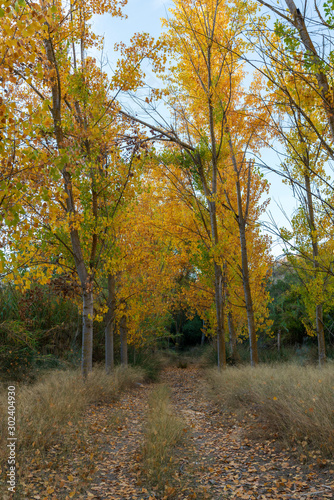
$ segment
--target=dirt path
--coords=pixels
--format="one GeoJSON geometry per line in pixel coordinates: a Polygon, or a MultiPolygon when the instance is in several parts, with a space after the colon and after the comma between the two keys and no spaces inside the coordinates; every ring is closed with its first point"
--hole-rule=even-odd
{"type": "MultiPolygon", "coordinates": [[[[228,498],[243,499],[299,499],[314,498],[319,499],[334,498],[334,470],[329,471],[321,470],[313,464],[305,467],[291,458],[287,452],[279,451],[271,441],[256,441],[247,439],[247,429],[238,425],[232,425],[228,422],[219,408],[206,397],[200,371],[195,368],[184,370],[169,370],[164,373],[164,381],[173,388],[173,403],[177,413],[183,415],[191,429],[191,438],[198,464],[194,472],[198,482],[207,489],[210,498],[216,500],[228,498]]],[[[250,427],[249,423],[245,422],[245,426],[250,427]]]]}
{"type": "MultiPolygon", "coordinates": [[[[183,488],[189,493],[176,492],[174,498],[206,498],[214,500],[227,499],[303,499],[312,498],[319,499],[334,498],[334,487],[333,476],[329,471],[321,470],[313,464],[305,466],[291,458],[287,452],[279,451],[270,440],[258,442],[247,438],[247,429],[243,426],[231,424],[216,405],[205,396],[204,383],[199,370],[195,368],[181,369],[166,369],[162,377],[162,382],[168,384],[172,389],[172,403],[176,414],[182,416],[189,429],[186,440],[187,444],[177,449],[178,475],[184,475],[184,484],[189,486],[189,477],[191,476],[192,488],[183,488]]],[[[116,431],[104,445],[103,461],[94,479],[94,483],[89,490],[97,499],[140,499],[157,498],[153,490],[147,489],[141,484],[140,467],[140,447],[143,437],[143,422],[147,409],[147,398],[152,386],[144,386],[123,396],[113,409],[102,411],[106,418],[112,418],[109,412],[120,412],[120,425],[116,425],[116,431]]],[[[96,417],[101,425],[101,415],[98,411],[96,417]]]]}
{"type": "MultiPolygon", "coordinates": [[[[140,464],[140,451],[143,440],[143,433],[148,406],[148,397],[154,386],[138,384],[136,388],[121,395],[120,400],[89,415],[92,425],[105,426],[109,428],[109,432],[105,433],[103,441],[98,445],[102,460],[96,466],[96,472],[93,476],[93,480],[85,498],[90,499],[124,500],[148,498],[148,491],[141,484],[140,473],[141,469],[140,464]]],[[[91,435],[91,442],[95,442],[95,436],[91,435]]]]}
{"type": "MultiPolygon", "coordinates": [[[[215,500],[232,499],[286,499],[323,499],[334,498],[334,471],[327,467],[320,470],[317,464],[303,465],[290,457],[287,451],[279,451],[272,441],[248,439],[253,417],[238,424],[224,414],[207,396],[201,372],[193,366],[187,369],[168,368],[162,375],[162,382],[171,386],[173,412],[184,420],[187,430],[184,441],[175,451],[175,475],[177,487],[173,495],[163,498],[176,500],[205,499],[215,500]]],[[[32,467],[29,476],[34,495],[18,497],[23,500],[68,500],[72,498],[86,500],[152,500],[162,498],[155,490],[145,485],[140,451],[143,441],[143,431],[148,408],[148,396],[157,384],[141,385],[121,395],[120,399],[111,404],[92,407],[86,416],[85,440],[78,447],[74,441],[67,459],[56,468],[51,462],[44,471],[32,467]]]]}

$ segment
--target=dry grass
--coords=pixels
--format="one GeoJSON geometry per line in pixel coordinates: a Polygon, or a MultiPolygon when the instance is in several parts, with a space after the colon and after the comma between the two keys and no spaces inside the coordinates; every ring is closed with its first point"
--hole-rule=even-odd
{"type": "MultiPolygon", "coordinates": [[[[22,386],[16,384],[16,434],[18,438],[18,449],[20,458],[31,449],[38,449],[41,453],[58,441],[59,435],[63,433],[68,422],[74,425],[78,422],[84,411],[91,404],[106,401],[116,398],[120,391],[143,379],[142,371],[131,368],[117,368],[111,375],[107,375],[102,367],[95,369],[84,384],[79,371],[53,371],[43,377],[40,381],[28,386],[22,386]]],[[[0,451],[0,463],[6,460],[7,418],[7,391],[2,389],[0,396],[0,451]]]]}
{"type": "Polygon", "coordinates": [[[293,364],[285,364],[274,366],[263,365],[256,368],[246,367],[231,367],[220,373],[215,369],[209,370],[207,374],[210,385],[216,399],[228,410],[255,408],[258,414],[265,419],[270,429],[277,433],[280,437],[291,442],[303,442],[305,447],[308,444],[328,455],[334,455],[334,365],[328,362],[328,366],[321,369],[316,367],[308,366],[303,367],[293,364]]]}
{"type": "Polygon", "coordinates": [[[173,457],[176,444],[179,445],[184,435],[185,425],[180,418],[175,417],[172,412],[170,405],[170,388],[165,385],[160,385],[153,391],[149,400],[149,409],[148,418],[143,449],[143,455],[144,459],[143,468],[144,473],[150,485],[165,493],[169,499],[169,490],[173,493],[173,475],[175,471],[176,462],[173,457]]]}

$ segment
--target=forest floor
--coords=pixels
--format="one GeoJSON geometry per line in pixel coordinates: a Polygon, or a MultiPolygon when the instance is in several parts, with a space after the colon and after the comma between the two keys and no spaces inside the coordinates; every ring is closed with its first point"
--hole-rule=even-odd
{"type": "Polygon", "coordinates": [[[168,368],[163,372],[161,382],[171,387],[171,411],[185,422],[184,437],[174,450],[172,475],[169,487],[162,493],[147,483],[142,453],[149,394],[158,384],[139,384],[136,388],[123,393],[117,402],[91,407],[85,417],[85,429],[83,438],[77,428],[73,430],[73,440],[66,457],[56,459],[57,449],[53,448],[43,460],[44,467],[37,461],[26,466],[25,476],[29,484],[29,495],[16,497],[29,500],[64,499],[128,500],[179,499],[323,499],[334,498],[334,464],[325,459],[309,458],[304,464],[301,455],[281,446],[273,436],[267,436],[255,413],[248,413],[241,419],[216,405],[210,398],[202,372],[193,365],[186,369],[168,368]]]}

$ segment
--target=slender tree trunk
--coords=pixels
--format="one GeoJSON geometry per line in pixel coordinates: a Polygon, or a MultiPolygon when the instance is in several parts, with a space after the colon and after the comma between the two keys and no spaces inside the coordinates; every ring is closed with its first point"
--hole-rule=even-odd
{"type": "Polygon", "coordinates": [[[106,372],[109,373],[113,370],[114,366],[114,337],[115,315],[116,302],[115,281],[115,276],[111,275],[108,275],[108,310],[106,315],[105,338],[105,364],[106,372]]]}
{"type": "Polygon", "coordinates": [[[222,288],[223,286],[223,279],[221,267],[215,263],[215,294],[216,306],[217,328],[217,364],[219,370],[226,368],[226,347],[225,342],[224,319],[224,304],[222,288]]]}
{"type": "Polygon", "coordinates": [[[114,368],[114,321],[111,321],[106,324],[105,329],[105,369],[107,374],[110,374],[114,368]]]}
{"type": "Polygon", "coordinates": [[[229,335],[230,345],[231,355],[232,361],[236,364],[240,362],[240,356],[237,347],[237,339],[235,330],[234,325],[232,312],[230,310],[228,313],[228,321],[229,335]]]}
{"type": "MultiPolygon", "coordinates": [[[[239,216],[239,228],[241,249],[242,265],[242,270],[243,284],[246,307],[248,327],[250,346],[250,358],[251,366],[256,366],[258,363],[258,355],[256,334],[254,314],[252,297],[251,293],[249,273],[248,260],[246,240],[246,236],[245,223],[242,217],[241,221],[239,216]]],[[[241,191],[239,195],[241,198],[241,191]]],[[[239,189],[240,191],[240,184],[239,189]]]]}
{"type": "MultiPolygon", "coordinates": [[[[236,364],[240,362],[240,358],[239,353],[237,347],[237,337],[234,325],[233,316],[230,306],[228,312],[227,316],[229,333],[229,341],[232,361],[236,364]]],[[[226,284],[225,291],[225,296],[226,304],[229,305],[229,288],[228,284],[226,284]]]]}
{"type": "Polygon", "coordinates": [[[92,370],[93,338],[93,292],[89,290],[85,290],[83,293],[83,321],[82,344],[82,374],[84,379],[86,379],[88,375],[92,370]]]}
{"type": "MultiPolygon", "coordinates": [[[[216,311],[217,333],[217,364],[219,369],[226,368],[226,352],[223,319],[224,301],[224,297],[222,293],[222,285],[223,279],[221,266],[214,261],[214,277],[215,301],[216,311]]],[[[218,237],[217,218],[216,213],[216,205],[214,200],[212,200],[212,192],[209,190],[200,158],[198,160],[198,169],[202,184],[209,208],[211,232],[212,244],[213,248],[218,245],[219,240],[218,237]]],[[[215,172],[212,183],[213,187],[212,191],[216,190],[216,174],[215,172]]],[[[216,162],[214,162],[213,171],[216,172],[216,162]]]]}
{"type": "Polygon", "coordinates": [[[281,329],[278,329],[277,338],[277,345],[278,353],[280,353],[281,349],[281,329]]]}
{"type": "Polygon", "coordinates": [[[128,362],[128,356],[127,335],[127,321],[126,316],[127,315],[123,314],[120,320],[119,328],[120,332],[121,353],[121,365],[126,366],[127,366],[128,362]]]}
{"type": "Polygon", "coordinates": [[[205,322],[203,319],[203,326],[201,340],[201,346],[203,346],[205,342],[205,322]]]}
{"type": "Polygon", "coordinates": [[[238,212],[236,216],[238,224],[239,230],[241,254],[242,266],[242,275],[246,309],[249,335],[250,349],[250,358],[251,366],[256,366],[258,363],[258,355],[256,334],[254,314],[250,283],[246,236],[246,223],[248,216],[248,209],[250,201],[250,186],[251,176],[250,165],[248,172],[248,178],[246,198],[246,207],[243,211],[241,186],[240,185],[240,170],[243,166],[244,158],[239,170],[237,160],[234,151],[231,136],[229,138],[229,145],[234,169],[236,176],[236,188],[238,212]]]}
{"type": "MultiPolygon", "coordinates": [[[[312,194],[311,190],[310,179],[309,174],[304,176],[305,181],[305,185],[307,196],[308,213],[309,219],[309,223],[311,234],[312,243],[313,261],[313,265],[315,272],[315,276],[317,276],[319,272],[319,261],[318,263],[319,253],[318,238],[316,234],[314,211],[312,194]]],[[[320,367],[326,363],[326,354],[325,339],[323,317],[323,308],[322,303],[316,304],[316,327],[318,343],[318,356],[320,367]]]]}
{"type": "MultiPolygon", "coordinates": [[[[83,320],[82,343],[82,373],[84,380],[92,369],[93,326],[93,294],[91,290],[91,285],[92,273],[88,271],[84,261],[83,253],[78,230],[70,224],[69,229],[72,249],[77,272],[79,277],[83,293],[83,320]]],[[[53,44],[50,32],[44,42],[45,50],[50,69],[52,69],[54,73],[50,80],[51,82],[52,106],[51,110],[54,127],[55,138],[59,152],[63,150],[65,141],[62,126],[62,102],[61,81],[53,44]]],[[[63,177],[64,185],[64,191],[66,195],[66,214],[75,214],[76,212],[72,187],[71,176],[69,165],[65,164],[61,172],[63,177]]]]}
{"type": "Polygon", "coordinates": [[[292,17],[291,23],[296,27],[299,33],[299,36],[315,67],[314,74],[317,80],[318,85],[323,102],[323,106],[325,110],[332,139],[334,139],[334,109],[332,97],[332,90],[326,73],[322,69],[324,66],[322,56],[318,54],[316,47],[313,43],[308,30],[302,13],[296,6],[293,0],[285,0],[292,17]]]}

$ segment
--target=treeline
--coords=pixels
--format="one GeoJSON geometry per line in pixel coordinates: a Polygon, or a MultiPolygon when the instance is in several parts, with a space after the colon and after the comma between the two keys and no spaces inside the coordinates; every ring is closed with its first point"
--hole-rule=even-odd
{"type": "MultiPolygon", "coordinates": [[[[34,380],[40,371],[55,368],[75,367],[80,363],[82,318],[80,309],[74,301],[68,298],[66,289],[60,290],[58,285],[50,283],[45,285],[34,284],[30,289],[23,292],[9,284],[1,286],[0,335],[0,366],[3,379],[14,378],[25,381],[34,380]]],[[[273,323],[270,331],[261,333],[258,340],[260,361],[267,362],[296,360],[303,364],[317,360],[317,340],[315,336],[309,336],[304,323],[307,319],[306,309],[300,289],[302,285],[297,274],[283,261],[274,265],[273,272],[268,284],[268,290],[272,300],[269,306],[269,320],[273,323]]],[[[156,361],[152,353],[156,350],[168,349],[180,353],[202,356],[205,364],[216,364],[215,339],[207,331],[206,325],[198,314],[192,316],[190,309],[175,309],[166,317],[160,337],[150,344],[147,342],[138,348],[134,345],[129,346],[129,359],[132,364],[143,365],[148,372],[157,370],[152,364],[156,361]],[[147,359],[152,357],[152,363],[147,359]]],[[[230,336],[227,343],[227,364],[249,363],[248,331],[244,328],[238,335],[238,343],[234,355],[230,336]]],[[[105,322],[94,321],[93,361],[102,364],[105,359],[105,322]]],[[[334,308],[330,302],[326,307],[326,313],[324,319],[326,342],[328,346],[328,356],[332,358],[334,354],[333,344],[334,330],[334,308]]],[[[115,364],[121,364],[119,331],[116,324],[115,333],[115,364]]],[[[152,324],[150,328],[154,329],[157,325],[152,324]]]]}
{"type": "Polygon", "coordinates": [[[78,334],[78,315],[69,304],[76,304],[82,319],[82,373],[85,379],[92,369],[94,345],[104,343],[106,370],[114,368],[116,331],[119,335],[121,363],[128,364],[128,346],[154,346],[159,338],[168,338],[168,324],[179,309],[200,318],[207,336],[216,340],[218,367],[226,367],[228,341],[230,358],[238,360],[238,340],[247,336],[252,367],[259,363],[258,339],[279,335],[283,340],[288,328],[282,303],[285,290],[269,292],[268,285],[273,265],[270,238],[261,232],[261,216],[267,208],[268,184],[258,163],[262,147],[280,148],[284,159],[276,169],[291,185],[300,203],[289,228],[272,227],[286,245],[286,260],[303,285],[295,292],[303,305],[300,319],[308,335],[317,337],[319,363],[326,363],[326,318],[333,293],[332,249],[333,192],[328,170],[333,157],[334,125],[331,5],[325,4],[322,10],[315,6],[319,33],[309,32],[307,12],[297,8],[292,0],[287,1],[288,12],[260,1],[277,16],[274,28],[258,3],[219,0],[175,1],[162,36],[155,41],[146,34],[135,34],[129,46],[120,45],[112,76],[107,75],[98,61],[88,55],[92,49],[101,49],[101,40],[92,32],[92,15],[109,14],[121,18],[123,2],[81,2],[72,4],[1,0],[1,48],[0,71],[2,94],[0,102],[1,130],[1,177],[2,247],[0,263],[4,295],[11,293],[17,308],[16,316],[5,318],[2,332],[6,339],[16,337],[18,344],[53,346],[65,307],[69,318],[60,333],[68,350],[74,337],[65,339],[69,327],[78,334]],[[24,315],[30,299],[32,312],[49,286],[53,292],[36,324],[24,315]],[[145,60],[162,83],[148,92],[141,63],[145,60]],[[122,106],[122,95],[133,96],[137,111],[130,115],[122,106]],[[161,118],[158,106],[163,102],[170,112],[171,126],[161,118]],[[244,78],[250,63],[254,66],[251,83],[244,78]],[[104,341],[92,333],[103,328],[104,341]],[[14,300],[15,287],[21,290],[20,298],[14,300]],[[322,51],[317,47],[322,39],[327,41],[322,51]],[[256,65],[251,61],[255,52],[259,57],[256,65]]]}

